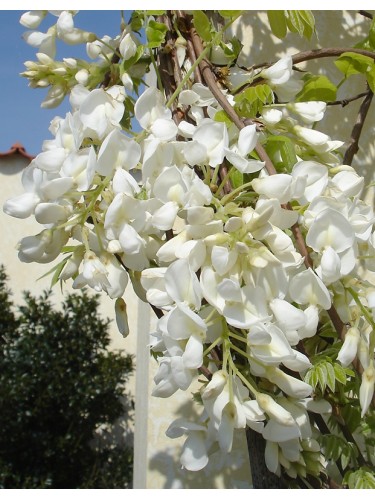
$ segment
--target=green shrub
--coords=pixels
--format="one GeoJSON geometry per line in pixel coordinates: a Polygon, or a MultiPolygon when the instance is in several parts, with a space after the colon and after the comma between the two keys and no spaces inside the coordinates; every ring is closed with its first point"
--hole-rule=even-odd
{"type": "Polygon", "coordinates": [[[132,452],[129,425],[133,403],[125,391],[126,383],[133,369],[131,356],[116,352],[109,352],[109,320],[100,319],[98,312],[98,297],[89,296],[85,293],[67,296],[60,311],[54,309],[47,292],[37,299],[29,293],[25,293],[25,303],[16,315],[13,311],[4,268],[0,269],[0,488],[131,488],[132,472],[132,452]],[[114,434],[115,430],[123,438],[118,441],[114,434]],[[127,445],[124,438],[128,434],[127,445]]]}

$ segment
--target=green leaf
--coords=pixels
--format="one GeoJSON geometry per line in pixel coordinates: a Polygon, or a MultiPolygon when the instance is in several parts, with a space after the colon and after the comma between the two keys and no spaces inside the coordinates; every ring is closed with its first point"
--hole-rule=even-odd
{"type": "Polygon", "coordinates": [[[351,75],[360,73],[364,74],[371,70],[374,66],[374,62],[372,58],[359,54],[352,52],[344,52],[335,62],[335,64],[340,71],[344,74],[345,78],[347,78],[351,75]]]}
{"type": "Polygon", "coordinates": [[[331,391],[334,392],[335,392],[335,383],[336,381],[334,368],[332,364],[327,362],[326,361],[325,365],[327,372],[327,384],[331,391]]]}
{"type": "Polygon", "coordinates": [[[225,41],[220,41],[220,46],[222,49],[225,55],[228,59],[229,64],[230,63],[236,60],[238,57],[241,51],[243,46],[239,39],[235,37],[234,37],[230,40],[230,44],[226,43],[223,42],[225,41]]]}
{"type": "Polygon", "coordinates": [[[333,434],[326,434],[320,438],[322,449],[324,450],[325,458],[330,461],[337,462],[339,459],[344,470],[352,461],[355,463],[356,455],[354,447],[340,436],[333,434]]]}
{"type": "Polygon", "coordinates": [[[363,467],[359,469],[354,471],[348,471],[345,475],[343,479],[343,485],[347,485],[349,489],[375,489],[375,475],[373,471],[366,467],[363,467]]]}
{"type": "Polygon", "coordinates": [[[62,260],[57,266],[54,274],[53,275],[51,282],[51,287],[52,287],[58,282],[59,278],[59,277],[67,262],[70,258],[70,254],[69,256],[62,260]]]}
{"type": "Polygon", "coordinates": [[[253,87],[249,87],[235,97],[236,109],[241,116],[252,118],[256,117],[258,113],[260,113],[263,108],[264,104],[271,104],[273,101],[273,93],[271,88],[266,84],[261,84],[253,87]]]}
{"type": "Polygon", "coordinates": [[[313,389],[315,389],[318,383],[318,378],[317,373],[314,366],[306,373],[304,380],[307,383],[313,387],[313,389]]]}
{"type": "Polygon", "coordinates": [[[366,73],[366,79],[369,86],[372,92],[375,92],[375,64],[374,64],[371,70],[366,73]]]}
{"type": "Polygon", "coordinates": [[[195,28],[197,32],[203,40],[207,42],[211,41],[212,37],[211,31],[212,27],[210,22],[207,16],[203,11],[198,10],[193,12],[193,21],[195,28]]]}
{"type": "Polygon", "coordinates": [[[299,10],[287,10],[286,22],[288,27],[291,32],[297,33],[305,38],[310,39],[312,35],[315,31],[315,20],[313,15],[311,11],[299,10]]]}
{"type": "Polygon", "coordinates": [[[268,154],[271,158],[275,166],[278,170],[282,169],[290,171],[297,161],[297,157],[295,151],[294,145],[292,141],[289,137],[280,135],[281,136],[271,136],[267,139],[267,143],[265,144],[265,148],[268,154]]]}
{"type": "Polygon", "coordinates": [[[134,11],[133,12],[130,19],[130,26],[132,30],[133,31],[137,32],[143,27],[144,21],[144,12],[134,11]]]}
{"type": "Polygon", "coordinates": [[[229,18],[230,19],[238,15],[241,11],[239,10],[220,10],[218,11],[221,16],[225,18],[229,18]]]}
{"type": "Polygon", "coordinates": [[[327,384],[327,377],[328,379],[327,369],[324,362],[323,363],[319,363],[315,368],[317,373],[319,385],[320,385],[322,392],[324,392],[327,384]]]}
{"type": "Polygon", "coordinates": [[[334,363],[333,367],[334,369],[335,379],[340,383],[344,385],[346,385],[347,378],[345,370],[339,363],[334,363]]]}
{"type": "Polygon", "coordinates": [[[168,30],[167,26],[163,23],[159,23],[153,20],[150,20],[148,25],[146,29],[146,34],[149,48],[156,48],[160,46],[165,40],[165,36],[168,30]]]}
{"type": "Polygon", "coordinates": [[[136,50],[136,52],[133,56],[126,60],[122,62],[121,68],[122,72],[122,73],[127,71],[130,68],[136,64],[142,56],[144,52],[144,48],[146,48],[142,45],[139,45],[136,50]]]}
{"type": "Polygon", "coordinates": [[[146,14],[152,16],[157,16],[165,14],[166,11],[164,10],[146,10],[146,14]]]}
{"type": "Polygon", "coordinates": [[[37,281],[38,281],[53,273],[54,273],[51,282],[51,287],[55,285],[56,284],[61,273],[67,262],[71,257],[71,255],[66,256],[61,262],[56,265],[43,275],[38,278],[37,281]]]}
{"type": "Polygon", "coordinates": [[[288,10],[286,19],[287,25],[290,31],[296,33],[301,34],[299,35],[303,36],[304,28],[304,24],[298,12],[299,11],[292,10],[288,10]]]}
{"type": "Polygon", "coordinates": [[[372,49],[375,50],[375,18],[373,18],[371,24],[368,39],[369,44],[372,49]]]}
{"type": "Polygon", "coordinates": [[[271,88],[266,84],[255,85],[257,86],[253,87],[254,88],[256,97],[264,104],[271,103],[273,99],[273,93],[271,88]]]}
{"type": "Polygon", "coordinates": [[[243,185],[244,183],[244,179],[243,174],[236,169],[233,169],[230,174],[230,177],[231,183],[234,189],[235,189],[243,185]]]}
{"type": "Polygon", "coordinates": [[[326,76],[322,75],[313,75],[309,74],[304,78],[305,82],[304,86],[301,91],[297,94],[296,99],[298,102],[313,101],[322,101],[326,102],[333,101],[336,99],[337,88],[326,76]]]}
{"type": "Polygon", "coordinates": [[[354,449],[352,446],[352,443],[347,442],[346,445],[347,446],[343,446],[342,451],[340,457],[341,464],[343,469],[346,469],[352,460],[355,460],[355,456],[354,449]]]}
{"type": "Polygon", "coordinates": [[[315,33],[315,20],[314,16],[312,12],[308,10],[300,10],[299,13],[304,22],[305,30],[303,34],[306,38],[310,40],[311,36],[315,33]]]}
{"type": "Polygon", "coordinates": [[[230,118],[227,113],[223,110],[221,110],[215,113],[214,121],[220,122],[224,122],[224,123],[229,126],[233,123],[232,122],[230,118]]]}
{"type": "Polygon", "coordinates": [[[342,406],[341,411],[342,416],[345,422],[349,429],[352,433],[356,431],[361,422],[361,410],[357,399],[355,404],[348,403],[342,406]]]}
{"type": "Polygon", "coordinates": [[[277,38],[282,39],[286,36],[287,32],[287,25],[285,11],[268,10],[267,15],[270,26],[272,32],[277,38]]]}

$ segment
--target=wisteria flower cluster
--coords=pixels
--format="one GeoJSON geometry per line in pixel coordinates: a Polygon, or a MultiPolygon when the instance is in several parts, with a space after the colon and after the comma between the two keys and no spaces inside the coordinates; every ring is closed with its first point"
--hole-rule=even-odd
{"type": "MultiPolygon", "coordinates": [[[[177,390],[188,391],[199,376],[200,390],[194,395],[201,409],[198,421],[174,420],[166,433],[171,438],[187,435],[181,454],[181,466],[196,472],[206,467],[215,452],[230,453],[235,429],[247,429],[264,437],[266,466],[272,473],[306,481],[313,477],[325,482],[327,463],[333,461],[328,448],[327,428],[338,442],[341,435],[330,427],[333,418],[348,419],[344,405],[357,415],[357,428],[350,426],[346,437],[353,434],[371,413],[375,381],[374,355],[375,285],[365,272],[375,271],[374,210],[361,199],[365,181],[342,157],[343,141],[333,140],[314,126],[323,119],[327,104],[324,100],[299,99],[306,83],[295,73],[290,55],[259,70],[245,70],[235,67],[237,40],[227,40],[223,33],[241,14],[226,10],[224,28],[216,30],[206,14],[164,13],[158,19],[137,10],[119,37],[102,39],[73,27],[74,12],[52,12],[58,20],[46,33],[31,31],[24,36],[27,42],[38,48],[38,62],[27,64],[26,76],[33,86],[51,85],[46,105],[57,105],[68,93],[72,111],[50,123],[53,139],[44,141],[42,151],[25,170],[21,179],[26,193],[5,202],[4,212],[18,218],[33,216],[42,227],[39,234],[23,237],[18,246],[20,261],[49,263],[64,255],[54,269],[54,280],[73,280],[73,288],[91,287],[114,298],[118,328],[123,335],[130,333],[123,294],[130,281],[139,297],[150,304],[158,316],[157,329],[151,333],[150,342],[158,363],[153,396],[169,399],[177,390]],[[87,43],[88,54],[98,59],[90,63],[69,59],[54,62],[56,37],[68,43],[87,43]],[[232,61],[224,79],[218,80],[209,57],[232,61]],[[179,77],[171,84],[162,70],[167,60],[179,77]],[[170,23],[171,17],[180,22],[180,33],[174,33],[170,23]],[[148,36],[146,44],[137,33],[143,25],[148,36]],[[212,26],[210,35],[202,29],[202,22],[212,26]],[[144,76],[149,84],[138,87],[144,76]],[[257,101],[252,89],[259,89],[257,101]]],[[[20,22],[35,29],[48,12],[27,12],[20,22]]],[[[353,437],[351,463],[364,453],[353,437]]]]}

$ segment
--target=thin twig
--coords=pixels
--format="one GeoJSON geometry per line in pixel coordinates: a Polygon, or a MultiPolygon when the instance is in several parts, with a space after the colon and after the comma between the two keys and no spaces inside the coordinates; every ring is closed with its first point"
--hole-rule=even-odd
{"type": "Polygon", "coordinates": [[[364,10],[359,10],[358,13],[363,16],[369,19],[373,19],[373,15],[369,12],[364,10]]]}
{"type": "MultiPolygon", "coordinates": [[[[293,64],[298,64],[305,61],[322,58],[329,57],[336,57],[342,55],[343,53],[350,52],[355,53],[369,57],[375,60],[375,53],[373,52],[361,49],[347,47],[345,48],[328,48],[316,49],[308,51],[303,51],[296,54],[292,56],[292,60],[293,64]]],[[[265,68],[275,64],[276,61],[269,63],[262,63],[256,65],[249,68],[254,70],[256,69],[265,68]]]]}
{"type": "Polygon", "coordinates": [[[343,107],[347,106],[350,103],[363,97],[367,96],[368,92],[369,91],[365,91],[355,96],[348,98],[346,98],[339,100],[327,102],[327,106],[340,105],[343,107]]]}
{"type": "Polygon", "coordinates": [[[351,165],[355,154],[359,151],[359,142],[364,123],[368,113],[372,100],[374,94],[370,89],[367,94],[360,107],[358,114],[357,119],[352,131],[349,143],[349,146],[345,152],[343,160],[343,164],[347,165],[351,165]]]}

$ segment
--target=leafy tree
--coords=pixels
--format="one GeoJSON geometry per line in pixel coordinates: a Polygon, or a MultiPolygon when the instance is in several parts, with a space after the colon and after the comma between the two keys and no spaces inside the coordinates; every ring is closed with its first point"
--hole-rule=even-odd
{"type": "Polygon", "coordinates": [[[132,357],[118,352],[108,352],[109,338],[109,320],[100,319],[97,309],[99,299],[85,294],[69,295],[65,300],[60,311],[53,309],[48,291],[38,298],[25,292],[25,304],[20,307],[18,315],[13,312],[10,292],[6,285],[6,275],[2,267],[0,273],[0,304],[1,309],[0,330],[1,339],[0,370],[0,485],[4,488],[126,488],[130,486],[132,477],[132,451],[129,445],[114,443],[113,434],[116,424],[124,433],[131,418],[132,402],[128,395],[124,397],[127,380],[132,371],[132,357]]]}

